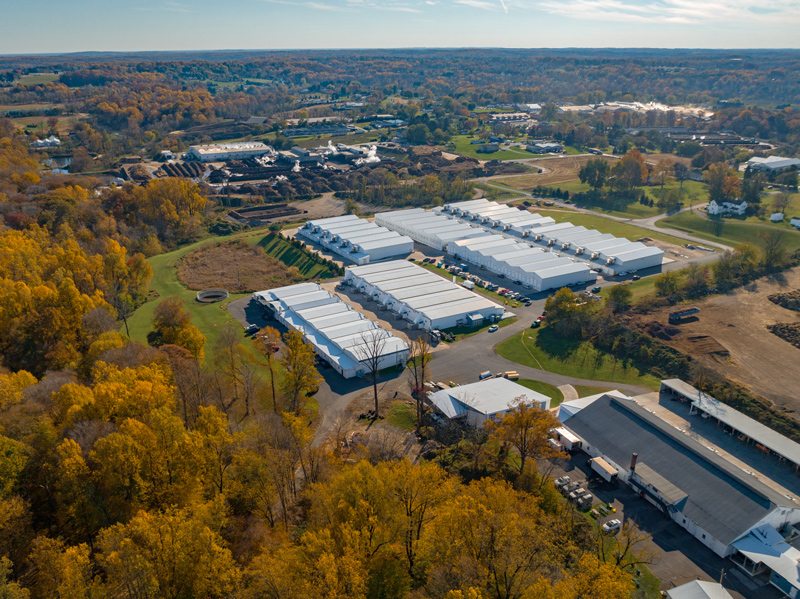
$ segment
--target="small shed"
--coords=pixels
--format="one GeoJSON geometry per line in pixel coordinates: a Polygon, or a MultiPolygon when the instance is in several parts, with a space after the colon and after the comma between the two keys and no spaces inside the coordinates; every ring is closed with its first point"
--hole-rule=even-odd
{"type": "Polygon", "coordinates": [[[771,214],[770,218],[771,222],[782,222],[784,219],[784,214],[780,212],[776,212],[776,213],[771,214]]]}

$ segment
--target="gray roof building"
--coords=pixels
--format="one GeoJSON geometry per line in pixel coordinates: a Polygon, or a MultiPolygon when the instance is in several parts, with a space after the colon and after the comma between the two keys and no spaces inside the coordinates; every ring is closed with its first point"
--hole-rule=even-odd
{"type": "Polygon", "coordinates": [[[619,478],[626,482],[719,555],[726,556],[735,552],[734,542],[762,524],[768,524],[777,528],[800,521],[800,511],[795,503],[762,483],[633,401],[604,395],[569,418],[564,425],[583,441],[585,450],[594,457],[602,457],[620,470],[619,478]],[[638,454],[638,461],[631,467],[633,453],[638,454]]]}

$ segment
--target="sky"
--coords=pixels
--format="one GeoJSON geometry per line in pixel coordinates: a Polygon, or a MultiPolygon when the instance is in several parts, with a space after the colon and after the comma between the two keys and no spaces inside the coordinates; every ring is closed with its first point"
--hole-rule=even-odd
{"type": "Polygon", "coordinates": [[[415,47],[496,47],[519,48],[598,47],[720,48],[800,48],[800,0],[190,0],[11,0],[4,5],[0,33],[0,54],[60,53],[64,52],[244,49],[390,48],[415,47]]]}

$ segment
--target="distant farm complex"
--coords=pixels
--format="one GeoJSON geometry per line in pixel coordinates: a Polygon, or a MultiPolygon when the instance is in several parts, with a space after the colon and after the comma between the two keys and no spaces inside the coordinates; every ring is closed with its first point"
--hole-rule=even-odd
{"type": "Polygon", "coordinates": [[[250,158],[275,154],[273,148],[261,142],[233,142],[235,143],[202,145],[191,146],[189,150],[186,154],[187,158],[203,162],[211,162],[250,158]]]}

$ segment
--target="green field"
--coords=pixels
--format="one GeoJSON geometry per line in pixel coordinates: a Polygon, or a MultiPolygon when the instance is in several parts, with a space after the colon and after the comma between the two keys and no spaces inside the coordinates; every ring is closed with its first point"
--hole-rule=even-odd
{"type": "Polygon", "coordinates": [[[262,233],[247,237],[249,244],[257,244],[264,248],[265,253],[280,260],[289,267],[296,267],[302,276],[308,279],[323,278],[330,278],[336,275],[331,272],[325,264],[321,264],[314,259],[313,255],[293,246],[280,236],[272,234],[265,235],[262,233]]]}
{"type": "Polygon", "coordinates": [[[586,397],[603,393],[613,390],[609,388],[593,386],[575,385],[574,387],[580,398],[581,397],[586,397]]]}
{"type": "Polygon", "coordinates": [[[416,416],[414,407],[408,405],[402,402],[396,401],[391,406],[386,416],[388,423],[396,427],[409,431],[415,430],[415,424],[416,416]]]}
{"type": "Polygon", "coordinates": [[[635,366],[625,363],[604,352],[595,349],[591,343],[570,340],[559,335],[550,327],[546,326],[539,329],[529,329],[513,336],[499,344],[496,348],[497,353],[504,358],[523,365],[559,374],[592,380],[616,382],[644,386],[656,390],[660,387],[660,380],[652,375],[640,372],[635,366]]]}
{"type": "MultiPolygon", "coordinates": [[[[682,212],[657,222],[657,226],[663,228],[672,228],[686,232],[703,239],[728,245],[734,247],[743,243],[752,243],[758,246],[763,246],[763,234],[769,233],[769,228],[753,224],[727,221],[713,221],[705,219],[692,212],[682,212]]],[[[784,244],[788,251],[800,250],[800,233],[787,230],[783,237],[784,244]]]]}
{"type": "MultiPolygon", "coordinates": [[[[249,232],[243,235],[226,237],[214,237],[191,244],[174,251],[152,257],[148,259],[153,271],[150,288],[157,294],[157,298],[142,304],[128,320],[131,339],[147,344],[147,333],[151,331],[155,307],[166,298],[177,297],[184,300],[186,310],[191,314],[193,322],[207,338],[206,348],[213,346],[223,326],[230,323],[238,327],[242,326],[229,313],[226,308],[229,302],[251,294],[231,294],[227,301],[211,304],[203,304],[196,301],[196,292],[189,290],[177,279],[177,265],[182,257],[204,245],[244,237],[249,243],[262,245],[267,253],[281,260],[288,266],[295,266],[306,277],[310,279],[330,274],[324,266],[313,261],[307,254],[292,246],[286,240],[262,231],[255,233],[249,232]]],[[[209,358],[208,351],[205,359],[209,358]]]]}
{"type": "Polygon", "coordinates": [[[476,183],[475,187],[484,191],[485,192],[483,196],[487,199],[493,201],[501,201],[514,198],[523,197],[520,193],[510,189],[505,191],[489,185],[481,183],[476,183]]]}
{"type": "Polygon", "coordinates": [[[577,148],[570,146],[565,146],[564,149],[564,153],[567,155],[578,155],[585,154],[586,152],[577,148]]]}
{"type": "Polygon", "coordinates": [[[565,210],[534,210],[543,216],[549,216],[558,222],[568,221],[573,224],[596,229],[601,232],[627,238],[633,241],[640,238],[645,237],[679,245],[683,245],[687,242],[679,238],[645,229],[636,226],[597,215],[565,210]]]}
{"type": "Polygon", "coordinates": [[[22,86],[30,86],[54,82],[59,80],[59,75],[55,73],[33,73],[24,75],[18,80],[15,83],[22,86]]]}
{"type": "Polygon", "coordinates": [[[366,143],[371,142],[377,142],[380,136],[380,131],[370,131],[363,133],[346,135],[344,136],[323,136],[292,138],[294,145],[305,148],[313,148],[327,145],[328,141],[334,144],[341,143],[349,145],[366,143]]]}
{"type": "Polygon", "coordinates": [[[452,143],[455,145],[448,150],[449,151],[483,161],[494,160],[508,160],[525,158],[529,158],[533,155],[523,150],[502,150],[492,153],[478,153],[477,150],[480,144],[471,144],[470,142],[478,139],[473,136],[463,136],[453,136],[452,143]]]}
{"type": "Polygon", "coordinates": [[[551,399],[550,407],[552,408],[557,406],[563,402],[564,397],[560,390],[555,386],[542,382],[530,379],[518,379],[517,383],[534,391],[550,397],[551,399]]]}
{"type": "Polygon", "coordinates": [[[750,216],[742,221],[738,219],[729,219],[735,222],[743,222],[764,224],[781,229],[797,230],[789,224],[790,218],[800,216],[800,193],[794,193],[789,195],[789,204],[784,211],[785,217],[783,221],[779,223],[772,223],[769,217],[773,211],[776,194],[762,194],[761,205],[766,208],[766,215],[763,217],[755,216],[750,216]]]}
{"type": "MultiPolygon", "coordinates": [[[[196,292],[186,289],[179,281],[177,275],[177,264],[183,256],[204,245],[212,243],[218,239],[215,238],[194,243],[175,251],[155,256],[147,259],[154,271],[150,286],[151,290],[158,294],[157,298],[142,304],[128,320],[131,339],[147,345],[147,334],[151,331],[155,307],[162,301],[170,297],[177,297],[184,300],[186,310],[191,314],[193,322],[207,338],[207,347],[212,346],[218,337],[221,327],[229,323],[240,326],[228,312],[226,306],[229,302],[247,294],[232,294],[227,301],[211,304],[202,304],[196,301],[196,292]]],[[[209,360],[210,352],[206,351],[206,360],[209,360]]]]}

